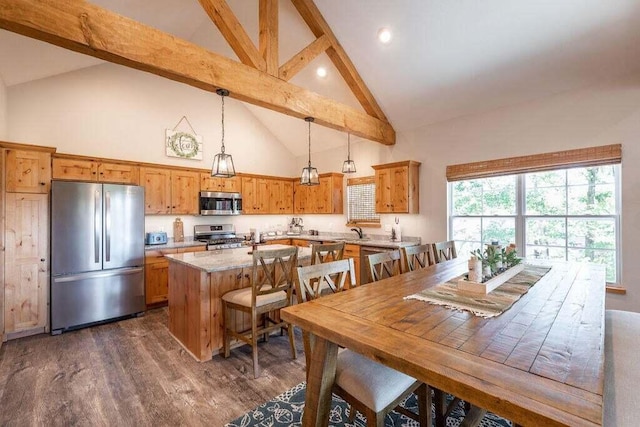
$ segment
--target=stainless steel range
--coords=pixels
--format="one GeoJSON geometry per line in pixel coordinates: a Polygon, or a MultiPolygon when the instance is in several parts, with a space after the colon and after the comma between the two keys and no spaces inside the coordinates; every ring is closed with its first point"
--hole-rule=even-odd
{"type": "Polygon", "coordinates": [[[207,250],[217,250],[224,249],[239,248],[243,246],[244,238],[238,237],[237,238],[233,224],[223,224],[219,225],[194,225],[194,239],[203,242],[207,242],[207,250]]]}

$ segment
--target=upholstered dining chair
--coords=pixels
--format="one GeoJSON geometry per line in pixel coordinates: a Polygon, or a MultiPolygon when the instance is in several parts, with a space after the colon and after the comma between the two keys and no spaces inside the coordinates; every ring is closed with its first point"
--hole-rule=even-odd
{"type": "Polygon", "coordinates": [[[297,247],[272,250],[253,250],[253,263],[250,287],[240,289],[225,293],[222,297],[224,325],[224,358],[230,357],[230,343],[232,337],[251,345],[252,349],[254,377],[260,376],[260,368],[258,362],[258,336],[263,335],[267,339],[269,333],[275,330],[287,329],[293,358],[297,358],[292,325],[273,317],[271,313],[288,306],[292,303],[292,292],[295,286],[294,282],[295,270],[297,266],[297,247]],[[251,328],[243,331],[236,331],[232,314],[237,311],[249,314],[251,319],[251,328]]]}
{"type": "MultiPolygon", "coordinates": [[[[335,379],[332,388],[332,392],[344,399],[350,406],[350,419],[354,419],[356,410],[361,412],[367,418],[367,426],[384,426],[385,415],[394,409],[419,422],[421,427],[431,426],[431,391],[427,385],[400,372],[376,362],[348,349],[341,349],[338,354],[335,379]],[[398,406],[403,400],[414,391],[418,398],[418,414],[398,406]]],[[[320,290],[318,283],[326,282],[333,293],[345,291],[345,283],[352,283],[351,289],[356,286],[353,258],[320,264],[298,267],[298,280],[296,284],[296,294],[300,303],[319,298],[326,294],[320,290]],[[350,282],[346,281],[349,276],[350,282]]],[[[303,331],[306,361],[308,368],[313,348],[312,337],[303,331]]]]}
{"type": "Polygon", "coordinates": [[[402,271],[401,266],[401,257],[399,249],[394,251],[382,252],[369,255],[366,258],[372,281],[376,281],[401,274],[402,271]]]}
{"type": "Polygon", "coordinates": [[[426,244],[424,245],[410,246],[401,248],[403,263],[403,272],[408,272],[435,264],[435,252],[432,244],[426,244]]]}
{"type": "Polygon", "coordinates": [[[457,253],[454,241],[446,241],[433,244],[436,263],[438,263],[456,258],[457,258],[457,253]]]}

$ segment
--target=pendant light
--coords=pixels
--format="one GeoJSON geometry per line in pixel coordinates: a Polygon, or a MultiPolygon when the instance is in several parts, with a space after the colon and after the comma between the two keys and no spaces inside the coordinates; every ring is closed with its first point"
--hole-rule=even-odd
{"type": "Polygon", "coordinates": [[[317,168],[311,167],[311,124],[315,119],[312,117],[306,117],[304,120],[308,122],[308,140],[309,158],[307,167],[303,168],[300,183],[308,186],[319,185],[319,178],[317,168]]]}
{"type": "Polygon", "coordinates": [[[355,173],[356,171],[356,167],[354,162],[350,157],[350,133],[348,133],[348,156],[347,160],[344,161],[342,171],[344,173],[355,173]]]}
{"type": "Polygon", "coordinates": [[[214,158],[211,173],[212,177],[230,178],[235,176],[235,170],[233,160],[231,155],[225,153],[224,136],[224,98],[229,95],[229,91],[225,89],[217,89],[216,92],[222,98],[222,121],[221,119],[222,127],[222,135],[221,152],[215,155],[214,158]]]}

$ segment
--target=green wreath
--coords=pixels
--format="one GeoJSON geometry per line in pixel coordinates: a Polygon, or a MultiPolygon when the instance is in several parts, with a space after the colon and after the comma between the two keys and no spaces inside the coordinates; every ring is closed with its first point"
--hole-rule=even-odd
{"type": "Polygon", "coordinates": [[[199,149],[199,144],[195,137],[191,134],[184,132],[178,132],[167,138],[167,145],[174,153],[180,157],[185,158],[191,158],[195,157],[198,153],[199,149]]]}

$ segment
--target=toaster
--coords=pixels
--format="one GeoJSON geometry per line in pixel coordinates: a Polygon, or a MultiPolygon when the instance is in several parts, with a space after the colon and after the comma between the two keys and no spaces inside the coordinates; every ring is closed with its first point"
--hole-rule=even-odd
{"type": "Polygon", "coordinates": [[[148,232],[150,233],[146,233],[145,242],[146,245],[151,245],[166,244],[167,242],[167,236],[166,232],[148,232]]]}

